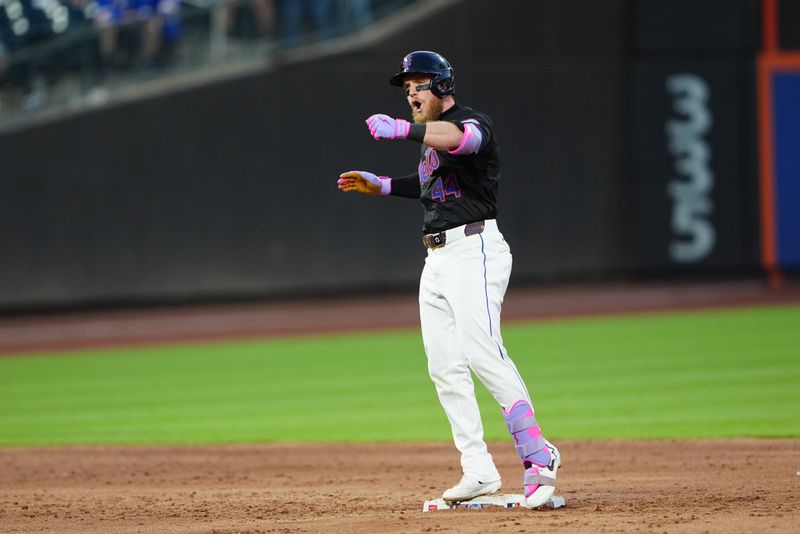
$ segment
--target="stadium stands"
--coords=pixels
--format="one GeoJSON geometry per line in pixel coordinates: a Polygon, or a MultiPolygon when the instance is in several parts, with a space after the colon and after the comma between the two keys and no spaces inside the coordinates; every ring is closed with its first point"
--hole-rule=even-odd
{"type": "Polygon", "coordinates": [[[121,86],[128,87],[170,76],[249,58],[262,58],[276,50],[295,47],[359,30],[378,18],[416,0],[0,0],[0,124],[7,118],[75,104],[104,102],[121,86]]]}

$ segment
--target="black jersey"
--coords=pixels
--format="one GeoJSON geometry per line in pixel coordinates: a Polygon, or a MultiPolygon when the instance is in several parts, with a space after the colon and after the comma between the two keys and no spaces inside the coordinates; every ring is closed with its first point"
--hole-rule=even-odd
{"type": "Polygon", "coordinates": [[[418,167],[420,187],[420,199],[425,208],[423,233],[431,233],[449,229],[472,222],[496,217],[497,194],[500,175],[500,155],[491,120],[487,115],[457,104],[441,115],[438,120],[451,122],[463,130],[465,121],[471,122],[479,128],[482,135],[481,147],[476,154],[454,155],[445,150],[437,150],[423,145],[421,149],[421,160],[418,167]]]}

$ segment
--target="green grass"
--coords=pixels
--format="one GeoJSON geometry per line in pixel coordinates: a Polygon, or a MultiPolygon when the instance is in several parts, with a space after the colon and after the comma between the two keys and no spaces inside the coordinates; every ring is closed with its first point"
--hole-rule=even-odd
{"type": "MultiPolygon", "coordinates": [[[[78,351],[66,354],[0,358],[0,445],[87,443],[186,443],[290,441],[450,440],[449,428],[429,380],[418,331],[229,342],[215,344],[78,351]]],[[[800,306],[582,319],[508,325],[503,329],[506,345],[528,385],[545,432],[550,438],[670,438],[760,436],[800,436],[800,306]]],[[[507,437],[499,409],[481,385],[478,390],[488,440],[507,437]]]]}

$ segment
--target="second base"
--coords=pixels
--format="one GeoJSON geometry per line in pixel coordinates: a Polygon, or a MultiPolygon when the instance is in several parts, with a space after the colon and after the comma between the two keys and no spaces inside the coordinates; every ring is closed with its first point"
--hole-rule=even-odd
{"type": "MultiPolygon", "coordinates": [[[[464,509],[481,509],[496,506],[507,508],[529,508],[526,500],[524,496],[519,494],[493,494],[478,497],[470,500],[451,504],[441,499],[428,500],[424,502],[423,508],[423,512],[463,508],[464,509]]],[[[539,509],[554,509],[566,506],[566,502],[563,497],[554,495],[543,505],[539,509]]]]}

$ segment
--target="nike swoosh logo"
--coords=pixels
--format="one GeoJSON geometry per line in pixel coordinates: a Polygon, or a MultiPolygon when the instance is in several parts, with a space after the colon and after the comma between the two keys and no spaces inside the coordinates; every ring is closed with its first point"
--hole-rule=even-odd
{"type": "Polygon", "coordinates": [[[548,446],[549,451],[550,449],[551,455],[551,461],[547,468],[552,471],[555,470],[555,465],[556,457],[555,452],[553,448],[548,446]]]}

